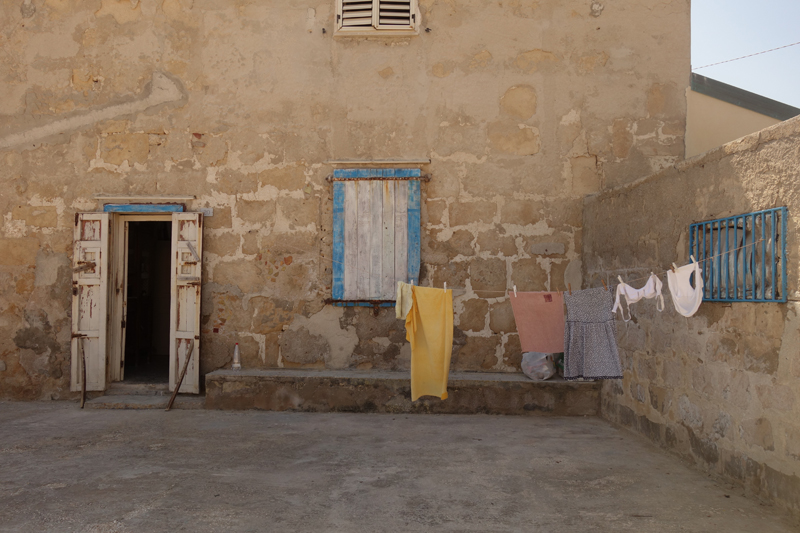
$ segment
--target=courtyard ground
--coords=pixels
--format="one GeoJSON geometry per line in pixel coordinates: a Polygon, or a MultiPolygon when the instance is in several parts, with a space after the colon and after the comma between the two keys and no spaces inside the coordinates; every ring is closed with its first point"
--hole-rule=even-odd
{"type": "Polygon", "coordinates": [[[610,531],[797,532],[799,524],[781,511],[743,496],[742,489],[715,482],[640,438],[594,417],[551,418],[527,416],[346,414],[268,412],[80,410],[73,402],[20,403],[0,402],[0,531],[109,532],[148,531],[494,531],[610,531]]]}

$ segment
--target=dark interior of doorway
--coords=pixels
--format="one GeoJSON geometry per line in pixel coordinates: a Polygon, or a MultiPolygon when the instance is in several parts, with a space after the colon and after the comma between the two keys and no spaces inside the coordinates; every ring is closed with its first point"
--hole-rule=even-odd
{"type": "Polygon", "coordinates": [[[170,302],[170,258],[171,222],[147,221],[143,222],[129,222],[128,231],[127,298],[127,309],[124,366],[124,382],[167,383],[169,373],[169,324],[170,302]]]}

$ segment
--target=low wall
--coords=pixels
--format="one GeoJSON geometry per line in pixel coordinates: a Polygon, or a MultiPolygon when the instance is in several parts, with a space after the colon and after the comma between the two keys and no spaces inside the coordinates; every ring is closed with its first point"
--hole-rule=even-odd
{"type": "MultiPolygon", "coordinates": [[[[628,323],[619,322],[619,343],[625,378],[604,383],[602,391],[601,415],[610,421],[632,428],[712,474],[743,485],[745,490],[800,515],[800,345],[798,232],[800,224],[800,119],[793,119],[737,140],[632,184],[592,196],[585,200],[583,254],[585,282],[590,286],[615,285],[619,274],[626,281],[642,278],[652,272],[663,272],[672,262],[687,264],[690,223],[779,206],[788,206],[788,303],[703,303],[695,316],[686,319],[673,309],[664,275],[666,310],[659,314],[652,299],[632,305],[633,319],[628,323]]],[[[640,288],[644,280],[631,284],[640,288]]]]}

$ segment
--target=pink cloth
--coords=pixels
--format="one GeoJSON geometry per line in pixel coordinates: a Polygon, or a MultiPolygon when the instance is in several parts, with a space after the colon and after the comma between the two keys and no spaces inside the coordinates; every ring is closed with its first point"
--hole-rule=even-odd
{"type": "Polygon", "coordinates": [[[559,292],[518,292],[515,297],[512,291],[510,298],[523,352],[557,353],[564,351],[564,333],[565,327],[563,295],[559,292]]]}

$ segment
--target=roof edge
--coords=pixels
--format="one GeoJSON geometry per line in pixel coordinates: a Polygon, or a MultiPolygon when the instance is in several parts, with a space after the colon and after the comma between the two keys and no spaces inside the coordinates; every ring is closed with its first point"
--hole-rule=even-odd
{"type": "Polygon", "coordinates": [[[800,115],[800,109],[792,106],[745,90],[692,72],[690,88],[694,91],[761,114],[783,121],[800,115]]]}

